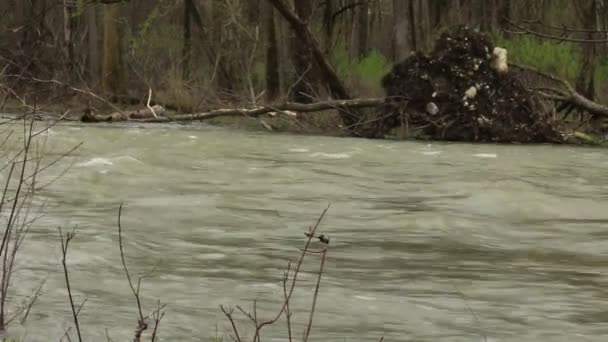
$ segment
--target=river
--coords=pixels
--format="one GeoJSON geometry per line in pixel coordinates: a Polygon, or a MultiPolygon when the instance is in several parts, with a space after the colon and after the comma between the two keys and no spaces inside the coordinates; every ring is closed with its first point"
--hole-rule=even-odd
{"type": "MultiPolygon", "coordinates": [[[[17,296],[25,296],[44,279],[43,292],[24,325],[12,329],[29,341],[57,341],[72,324],[61,266],[57,226],[67,230],[77,225],[76,238],[71,242],[68,261],[76,303],[88,298],[79,318],[87,341],[106,341],[106,332],[115,342],[132,339],[138,312],[120,262],[116,221],[119,204],[124,202],[123,223],[127,263],[134,275],[146,274],[141,284],[144,312],[151,312],[159,299],[168,306],[159,330],[162,341],[211,341],[231,330],[219,306],[251,308],[254,299],[260,318],[270,318],[279,309],[282,298],[281,279],[288,260],[297,261],[306,231],[328,204],[332,203],[319,229],[331,238],[310,341],[398,341],[606,341],[608,325],[608,150],[567,146],[484,145],[386,141],[261,133],[197,126],[184,127],[156,126],[86,127],[66,124],[51,128],[48,148],[58,153],[82,141],[84,146],[59,166],[72,165],[69,171],[40,194],[47,202],[46,215],[37,222],[23,248],[15,281],[17,296]]],[[[319,256],[309,256],[292,304],[294,336],[300,338],[307,321],[319,256]]],[[[264,341],[288,341],[284,319],[263,331],[264,341]]],[[[239,319],[243,336],[252,333],[247,320],[239,319]]]]}

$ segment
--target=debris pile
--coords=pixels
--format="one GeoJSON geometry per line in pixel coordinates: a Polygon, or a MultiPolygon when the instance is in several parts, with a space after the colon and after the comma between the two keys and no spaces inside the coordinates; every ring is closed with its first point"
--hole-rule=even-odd
{"type": "Polygon", "coordinates": [[[373,118],[367,119],[361,134],[370,137],[382,137],[395,128],[402,128],[430,139],[458,141],[515,142],[558,142],[564,140],[550,114],[543,109],[540,100],[512,75],[508,73],[507,51],[494,45],[486,35],[463,26],[442,34],[430,55],[416,53],[396,65],[382,80],[382,86],[385,90],[386,100],[381,110],[373,114],[373,118]]]}

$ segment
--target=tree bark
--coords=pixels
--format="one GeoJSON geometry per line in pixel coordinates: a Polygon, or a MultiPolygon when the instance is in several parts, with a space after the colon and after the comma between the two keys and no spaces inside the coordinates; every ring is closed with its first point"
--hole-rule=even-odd
{"type": "Polygon", "coordinates": [[[188,80],[190,76],[191,58],[192,42],[191,35],[192,37],[191,26],[191,18],[193,14],[193,9],[194,7],[193,0],[184,0],[183,25],[183,38],[182,61],[182,81],[188,80]]]}
{"type": "MultiPolygon", "coordinates": [[[[313,60],[311,49],[306,45],[302,43],[298,34],[293,31],[291,44],[292,52],[292,61],[295,72],[296,79],[291,88],[291,98],[294,102],[303,103],[308,103],[312,102],[315,91],[313,84],[315,84],[313,60]]],[[[295,0],[294,5],[295,13],[301,22],[306,23],[311,19],[313,8],[312,1],[308,0],[295,0]]]]}
{"type": "Polygon", "coordinates": [[[333,0],[326,0],[324,9],[323,22],[324,36],[325,34],[324,41],[324,51],[328,56],[332,49],[333,38],[334,24],[333,18],[334,4],[333,0]]]}
{"type": "Polygon", "coordinates": [[[98,82],[101,68],[99,46],[99,32],[97,14],[97,4],[90,4],[86,7],[85,14],[88,29],[87,34],[87,54],[88,76],[91,81],[98,82]]]}
{"type": "Polygon", "coordinates": [[[66,69],[71,77],[74,73],[76,64],[74,50],[74,43],[73,39],[75,27],[74,9],[72,4],[68,4],[67,0],[63,0],[63,37],[63,41],[64,49],[66,57],[66,69]]]}
{"type": "Polygon", "coordinates": [[[413,23],[411,23],[412,16],[411,12],[412,0],[393,0],[393,56],[395,61],[399,62],[406,58],[415,48],[415,44],[413,32],[413,23]]]}
{"type": "Polygon", "coordinates": [[[369,18],[369,0],[364,0],[362,4],[359,6],[358,13],[358,57],[362,58],[366,56],[369,50],[368,45],[369,18]]]}
{"type": "Polygon", "coordinates": [[[416,51],[427,51],[431,45],[431,29],[430,6],[429,1],[423,0],[414,0],[410,17],[412,23],[411,27],[415,30],[416,40],[415,38],[416,44],[414,47],[416,51]]]}
{"type": "Polygon", "coordinates": [[[121,39],[122,35],[119,21],[121,10],[121,4],[106,4],[104,7],[104,35],[102,81],[103,90],[117,97],[123,94],[126,88],[124,84],[125,80],[122,50],[122,43],[121,39]]]}
{"type": "Polygon", "coordinates": [[[447,16],[447,25],[451,26],[458,25],[462,24],[463,20],[463,16],[462,9],[460,2],[460,0],[448,0],[448,3],[446,7],[447,16]]]}
{"type": "Polygon", "coordinates": [[[266,68],[265,72],[266,84],[266,99],[270,102],[275,100],[280,95],[280,78],[279,53],[275,20],[274,8],[270,5],[266,5],[265,11],[266,35],[266,68]]]}
{"type": "MultiPolygon", "coordinates": [[[[598,44],[581,43],[582,55],[582,61],[580,70],[575,85],[575,89],[589,99],[594,101],[595,95],[595,70],[597,66],[598,58],[598,44]]],[[[601,30],[602,28],[598,19],[599,13],[598,2],[594,0],[588,0],[579,2],[580,10],[584,27],[590,30],[601,30]]],[[[593,39],[601,38],[592,33],[588,33],[588,39],[592,40],[593,39]]]]}

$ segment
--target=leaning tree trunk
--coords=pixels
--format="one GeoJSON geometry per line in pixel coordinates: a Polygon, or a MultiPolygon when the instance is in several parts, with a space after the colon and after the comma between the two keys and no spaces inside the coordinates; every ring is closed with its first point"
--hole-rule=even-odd
{"type": "MultiPolygon", "coordinates": [[[[325,84],[334,98],[341,99],[351,99],[350,94],[337,75],[334,69],[322,51],[319,44],[310,31],[306,22],[302,21],[282,0],[268,0],[289,23],[291,27],[299,39],[300,44],[307,47],[310,52],[319,70],[319,74],[322,80],[325,84]]],[[[339,111],[342,120],[345,127],[351,127],[360,120],[360,115],[357,111],[349,110],[339,111]]]]}
{"type": "MultiPolygon", "coordinates": [[[[315,90],[313,85],[315,81],[314,76],[314,68],[312,54],[308,46],[302,43],[299,36],[294,32],[292,35],[291,47],[292,53],[292,61],[296,79],[291,88],[291,100],[298,103],[311,103],[315,94],[315,90]]],[[[295,13],[302,22],[308,22],[312,16],[313,6],[312,1],[308,0],[296,0],[294,4],[295,6],[295,13]]]]}

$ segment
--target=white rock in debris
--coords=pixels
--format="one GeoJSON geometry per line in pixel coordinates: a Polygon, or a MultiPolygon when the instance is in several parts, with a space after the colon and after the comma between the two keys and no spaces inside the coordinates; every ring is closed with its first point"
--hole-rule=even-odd
{"type": "Polygon", "coordinates": [[[491,67],[501,74],[504,74],[508,72],[508,60],[507,55],[508,53],[506,49],[499,47],[495,47],[493,51],[492,62],[491,67]]]}
{"type": "Polygon", "coordinates": [[[471,86],[470,88],[465,91],[465,97],[471,99],[475,98],[475,97],[477,94],[477,89],[475,86],[471,86]]]}
{"type": "Polygon", "coordinates": [[[432,115],[436,115],[439,111],[439,109],[435,103],[431,102],[429,102],[426,106],[426,110],[428,114],[432,115]]]}
{"type": "Polygon", "coordinates": [[[477,118],[477,121],[480,126],[485,126],[492,123],[492,120],[489,119],[483,115],[479,115],[481,116],[477,118]]]}

